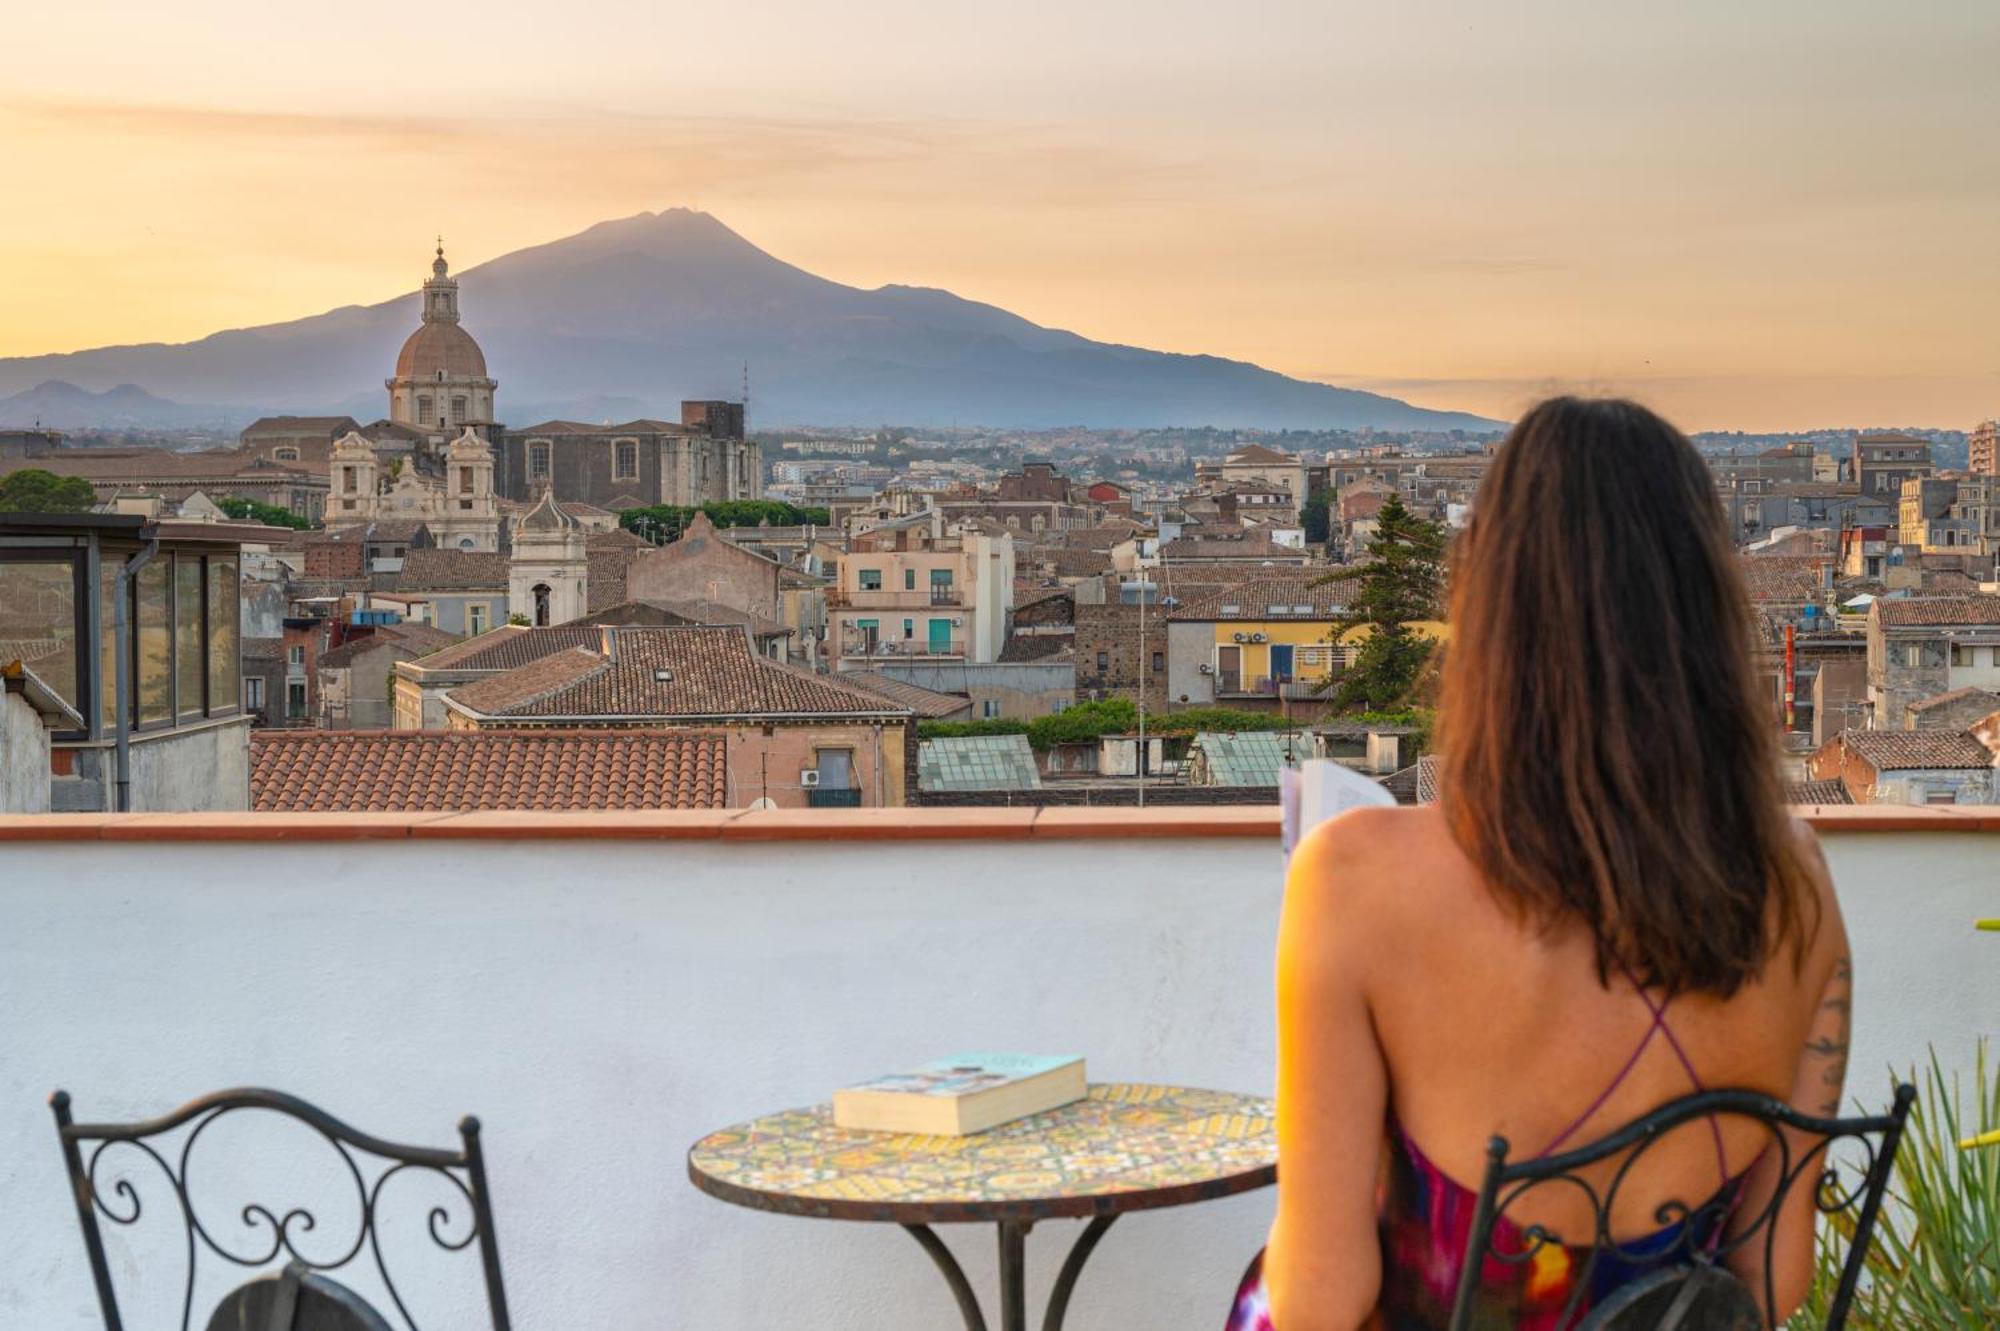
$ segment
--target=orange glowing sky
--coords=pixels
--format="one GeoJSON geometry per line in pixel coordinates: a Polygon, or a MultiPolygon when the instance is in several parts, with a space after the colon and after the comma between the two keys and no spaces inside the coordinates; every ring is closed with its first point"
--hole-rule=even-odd
{"type": "Polygon", "coordinates": [[[1225,6],[1181,0],[1028,0],[983,7],[924,0],[751,0],[697,8],[638,0],[292,6],[242,0],[17,6],[0,106],[0,356],[172,340],[381,299],[415,287],[432,233],[443,231],[458,268],[613,217],[682,204],[706,209],[777,256],[842,282],[938,285],[1095,338],[1248,359],[1289,373],[1502,416],[1554,385],[1637,392],[1691,427],[1966,426],[2000,412],[2000,11],[1991,0],[1681,0],[1677,3],[1268,0],[1225,6]]]}

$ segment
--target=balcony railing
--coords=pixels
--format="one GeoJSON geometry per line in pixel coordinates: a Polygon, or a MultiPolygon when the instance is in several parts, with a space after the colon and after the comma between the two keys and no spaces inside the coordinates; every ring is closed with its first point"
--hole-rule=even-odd
{"type": "MultiPolygon", "coordinates": [[[[6,1327],[88,1331],[92,1280],[43,1094],[65,1086],[81,1120],[140,1117],[244,1081],[279,1087],[401,1139],[448,1146],[459,1114],[479,1113],[514,1325],[642,1327],[673,1331],[740,1325],[934,1331],[957,1316],[928,1259],[893,1227],[758,1214],[702,1196],[686,1183],[686,1148],[703,1134],[992,1037],[1021,1049],[1085,1053],[1092,1080],[1149,1080],[1263,1093],[1274,1084],[1272,943],[1283,893],[1276,810],[1182,808],[615,814],[77,815],[0,821],[0,920],[34,925],[0,929],[0,999],[9,1020],[0,1158],[17,1164],[0,1218],[0,1299],[6,1327]]],[[[1866,989],[1855,1004],[1849,1098],[1883,1104],[1889,1067],[1922,1066],[1934,1046],[1948,1074],[1968,1068],[2000,995],[1992,938],[1972,926],[1989,915],[2000,824],[1975,812],[1858,808],[1815,817],[1866,989]]],[[[1145,1328],[1220,1325],[1230,1292],[1273,1217],[1267,1191],[1124,1219],[1083,1276],[1071,1325],[1145,1328]]],[[[178,1324],[179,1272],[172,1196],[134,1167],[146,1220],[104,1231],[153,1283],[129,1287],[127,1325],[178,1324]]],[[[388,1257],[467,1283],[421,1293],[478,1300],[476,1267],[423,1266],[432,1244],[419,1223],[388,1257]]],[[[1028,1235],[1029,1276],[1047,1282],[1082,1224],[1049,1220],[1028,1235]]],[[[941,1229],[989,1295],[990,1227],[941,1229]]]]}
{"type": "Polygon", "coordinates": [[[843,657],[893,658],[898,657],[919,657],[940,658],[961,657],[965,655],[965,644],[963,639],[935,640],[924,638],[870,640],[859,635],[843,635],[840,645],[840,652],[843,657]]]}
{"type": "Polygon", "coordinates": [[[862,804],[862,792],[859,788],[814,786],[808,789],[808,803],[811,808],[859,808],[862,804]]]}
{"type": "Polygon", "coordinates": [[[827,592],[827,605],[836,608],[883,609],[912,609],[960,607],[966,605],[961,589],[956,586],[922,589],[865,589],[829,588],[827,592]]]}

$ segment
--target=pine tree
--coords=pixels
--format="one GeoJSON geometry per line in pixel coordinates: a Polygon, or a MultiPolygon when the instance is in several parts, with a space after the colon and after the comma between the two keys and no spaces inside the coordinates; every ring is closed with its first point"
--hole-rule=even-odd
{"type": "Polygon", "coordinates": [[[79,477],[61,477],[41,468],[26,468],[0,476],[0,512],[37,513],[87,512],[95,503],[95,493],[89,481],[79,477]]]}
{"type": "Polygon", "coordinates": [[[1371,631],[1357,653],[1355,663],[1330,681],[1335,708],[1342,711],[1388,711],[1408,707],[1437,645],[1408,625],[1438,619],[1441,615],[1446,538],[1443,524],[1417,518],[1397,495],[1391,495],[1379,513],[1377,532],[1369,544],[1367,561],[1350,575],[1360,585],[1346,616],[1334,624],[1329,640],[1338,643],[1355,628],[1367,625],[1371,631]]]}

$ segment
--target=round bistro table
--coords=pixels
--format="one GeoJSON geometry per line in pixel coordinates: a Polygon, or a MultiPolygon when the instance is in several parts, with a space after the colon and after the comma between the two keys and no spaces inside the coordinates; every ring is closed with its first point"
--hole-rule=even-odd
{"type": "Polygon", "coordinates": [[[1000,1331],[1026,1331],[1025,1238],[1035,1222],[1061,1218],[1089,1219],[1059,1269],[1041,1325],[1044,1331],[1060,1331],[1076,1281],[1091,1253],[1118,1216],[1127,1212],[1183,1205],[1262,1188],[1277,1178],[1272,1100],[1230,1093],[1150,1084],[1098,1084],[1079,1102],[966,1137],[907,1135],[838,1129],[827,1104],[774,1114],[704,1136],[688,1152],[689,1179],[701,1190],[736,1205],[797,1216],[899,1224],[914,1237],[944,1275],[969,1331],[986,1331],[987,1324],[965,1272],[930,1226],[941,1223],[993,1223],[999,1240],[1000,1331]]]}

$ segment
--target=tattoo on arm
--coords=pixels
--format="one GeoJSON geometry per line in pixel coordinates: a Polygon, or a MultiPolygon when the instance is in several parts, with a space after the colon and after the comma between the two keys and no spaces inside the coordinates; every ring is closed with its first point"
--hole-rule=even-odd
{"type": "Polygon", "coordinates": [[[1810,1077],[1810,1083],[1820,1089],[1824,1098],[1813,1107],[1823,1118],[1838,1115],[1847,1068],[1851,1025],[1852,966],[1850,957],[1842,956],[1836,961],[1804,1046],[1807,1061],[1815,1075],[1810,1077]]]}

